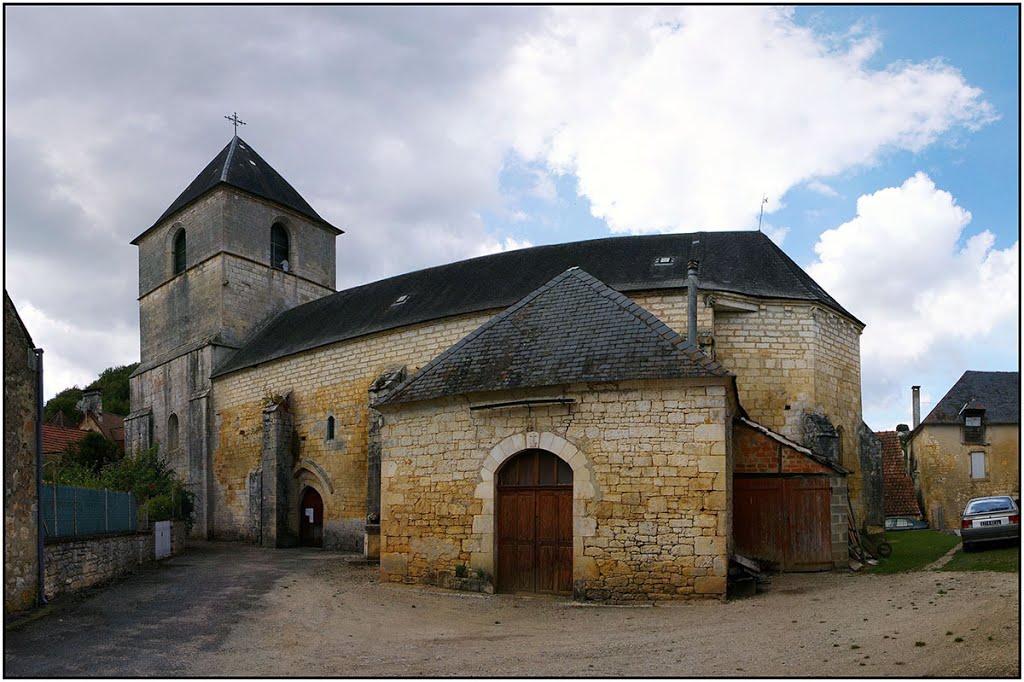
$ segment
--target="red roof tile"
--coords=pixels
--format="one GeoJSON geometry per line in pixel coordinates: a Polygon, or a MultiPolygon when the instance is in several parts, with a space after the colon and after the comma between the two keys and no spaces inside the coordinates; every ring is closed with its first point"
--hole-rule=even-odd
{"type": "Polygon", "coordinates": [[[42,426],[43,454],[58,454],[63,452],[68,444],[79,441],[84,438],[88,432],[77,429],[67,428],[44,423],[42,426]]]}
{"type": "Polygon", "coordinates": [[[904,453],[900,443],[898,433],[894,431],[885,431],[876,433],[882,444],[885,511],[886,516],[904,515],[909,516],[920,516],[921,512],[914,491],[913,481],[907,473],[905,464],[904,453]]]}

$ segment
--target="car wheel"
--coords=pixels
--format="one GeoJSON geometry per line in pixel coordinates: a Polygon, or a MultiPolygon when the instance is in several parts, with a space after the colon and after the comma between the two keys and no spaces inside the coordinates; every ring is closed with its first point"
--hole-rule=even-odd
{"type": "Polygon", "coordinates": [[[973,551],[973,546],[972,544],[967,542],[963,542],[963,551],[966,553],[973,551]]]}

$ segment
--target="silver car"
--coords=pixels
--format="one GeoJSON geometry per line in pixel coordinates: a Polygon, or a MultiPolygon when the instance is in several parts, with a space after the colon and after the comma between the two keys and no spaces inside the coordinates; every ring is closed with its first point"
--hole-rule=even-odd
{"type": "Polygon", "coordinates": [[[1020,539],[1020,511],[1013,499],[1008,496],[992,496],[972,499],[968,502],[962,514],[961,535],[964,552],[970,551],[979,543],[999,540],[1020,539]]]}

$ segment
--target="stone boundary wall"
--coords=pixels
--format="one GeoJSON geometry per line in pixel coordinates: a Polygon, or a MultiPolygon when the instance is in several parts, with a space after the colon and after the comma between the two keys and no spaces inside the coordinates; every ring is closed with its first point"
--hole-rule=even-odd
{"type": "MultiPolygon", "coordinates": [[[[47,600],[107,582],[120,576],[133,572],[141,565],[155,561],[155,543],[153,530],[112,535],[48,540],[44,545],[45,567],[45,591],[47,600]]],[[[183,552],[186,535],[186,528],[184,523],[172,523],[172,556],[183,552]]]]}

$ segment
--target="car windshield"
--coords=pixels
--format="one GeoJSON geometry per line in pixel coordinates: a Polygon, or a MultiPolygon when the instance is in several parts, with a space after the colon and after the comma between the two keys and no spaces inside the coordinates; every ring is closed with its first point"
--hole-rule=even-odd
{"type": "Polygon", "coordinates": [[[987,499],[971,502],[964,513],[968,515],[973,514],[1003,511],[1009,511],[1013,509],[1012,501],[1008,498],[998,498],[994,499],[987,499]]]}

